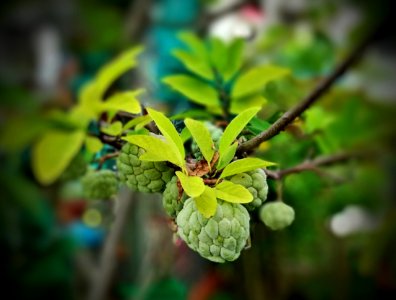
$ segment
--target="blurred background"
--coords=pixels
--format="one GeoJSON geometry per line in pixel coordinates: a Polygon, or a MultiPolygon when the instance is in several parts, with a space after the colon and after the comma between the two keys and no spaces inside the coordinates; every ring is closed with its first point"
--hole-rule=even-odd
{"type": "MultiPolygon", "coordinates": [[[[221,0],[52,0],[32,1],[16,0],[0,2],[0,121],[2,141],[0,151],[0,258],[1,262],[0,281],[2,298],[23,299],[396,299],[396,254],[395,157],[396,79],[394,3],[390,1],[347,0],[259,0],[255,1],[221,0]],[[118,197],[125,200],[117,206],[111,201],[88,201],[83,197],[79,180],[64,180],[44,187],[35,180],[31,168],[31,138],[40,127],[43,112],[56,108],[67,111],[76,101],[80,88],[94,77],[97,70],[117,54],[134,45],[142,44],[145,49],[139,60],[139,67],[124,75],[118,84],[131,88],[144,87],[147,91],[142,101],[147,106],[154,106],[172,115],[191,109],[191,103],[159,82],[163,76],[183,71],[183,67],[170,53],[181,44],[176,35],[181,31],[190,30],[204,37],[213,35],[227,42],[237,37],[245,39],[245,63],[250,66],[266,62],[289,68],[293,76],[267,85],[263,92],[268,102],[262,114],[263,119],[272,122],[311,91],[361,40],[381,24],[380,36],[368,49],[358,65],[349,71],[321,101],[278,136],[260,147],[258,155],[268,160],[278,162],[281,169],[292,167],[314,156],[331,154],[343,150],[367,149],[368,157],[343,161],[317,170],[288,175],[282,181],[283,199],[296,210],[296,222],[281,232],[268,230],[254,214],[250,232],[252,244],[235,263],[215,264],[202,258],[174,237],[159,196],[134,193],[122,189],[118,197]]],[[[277,182],[270,180],[270,200],[276,197],[277,182]]],[[[114,161],[108,159],[106,168],[114,168],[114,161]]],[[[98,157],[111,150],[104,147],[98,157]]]]}

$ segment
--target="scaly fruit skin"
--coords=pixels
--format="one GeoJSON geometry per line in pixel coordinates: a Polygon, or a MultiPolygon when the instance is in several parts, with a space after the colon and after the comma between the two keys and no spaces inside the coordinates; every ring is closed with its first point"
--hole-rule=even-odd
{"type": "MultiPolygon", "coordinates": [[[[138,158],[146,151],[144,149],[132,144],[128,143],[122,147],[121,152],[117,160],[117,164],[120,180],[133,190],[150,193],[163,192],[167,183],[169,182],[174,174],[174,170],[167,166],[165,162],[156,162],[142,161],[138,158]]],[[[157,150],[161,152],[161,149],[157,150]]]]}
{"type": "MultiPolygon", "coordinates": [[[[220,138],[221,138],[223,134],[223,130],[222,129],[217,127],[209,122],[204,122],[205,125],[209,131],[214,144],[215,148],[218,149],[220,138]]],[[[199,148],[197,143],[194,140],[191,145],[192,154],[193,154],[196,159],[201,160],[203,159],[203,156],[199,148]]]]}
{"type": "Polygon", "coordinates": [[[84,159],[83,155],[79,152],[72,160],[69,165],[66,169],[62,174],[60,178],[62,181],[66,181],[76,179],[82,176],[86,173],[87,169],[87,164],[84,159]]]}
{"type": "Polygon", "coordinates": [[[173,218],[176,218],[177,214],[180,212],[183,207],[184,202],[187,198],[187,195],[183,192],[181,199],[179,199],[179,190],[177,184],[177,180],[178,180],[177,176],[173,176],[171,180],[166,185],[166,187],[163,193],[163,197],[162,200],[163,206],[168,215],[173,218]]]}
{"type": "Polygon", "coordinates": [[[118,181],[116,176],[114,172],[109,170],[99,170],[101,171],[87,173],[82,179],[82,181],[84,196],[90,199],[107,199],[117,193],[118,189],[118,181]]]}
{"type": "Polygon", "coordinates": [[[248,212],[245,207],[239,204],[235,204],[222,201],[218,201],[217,209],[215,215],[210,218],[206,218],[197,210],[194,199],[190,198],[186,200],[183,208],[177,216],[176,222],[178,226],[178,234],[187,244],[192,249],[197,252],[203,257],[209,260],[220,263],[227,261],[233,261],[239,257],[241,252],[245,246],[250,233],[249,221],[250,217],[248,212]]]}
{"type": "Polygon", "coordinates": [[[267,199],[268,191],[268,187],[266,179],[267,179],[265,172],[261,169],[257,169],[255,170],[235,175],[228,179],[235,184],[239,184],[243,186],[248,189],[253,196],[253,201],[244,205],[250,212],[261,206],[263,202],[267,199]]]}
{"type": "Polygon", "coordinates": [[[295,215],[294,209],[286,204],[282,202],[272,202],[265,205],[261,208],[260,213],[260,218],[264,223],[267,226],[273,230],[279,230],[284,228],[288,226],[293,222],[295,215]]]}

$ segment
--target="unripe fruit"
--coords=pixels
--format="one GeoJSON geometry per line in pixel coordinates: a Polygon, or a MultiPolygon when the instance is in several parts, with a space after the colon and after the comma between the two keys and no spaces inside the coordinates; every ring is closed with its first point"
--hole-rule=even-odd
{"type": "MultiPolygon", "coordinates": [[[[117,166],[120,180],[133,190],[150,193],[163,192],[167,183],[169,182],[174,174],[174,170],[167,166],[165,162],[158,162],[142,161],[138,158],[146,151],[144,149],[132,144],[128,143],[122,147],[121,152],[117,160],[117,166]]],[[[157,150],[161,152],[161,149],[157,150]]]]}
{"type": "Polygon", "coordinates": [[[244,205],[250,212],[257,208],[261,206],[263,202],[267,199],[268,189],[265,172],[261,169],[257,169],[255,170],[235,175],[228,179],[235,184],[239,184],[243,186],[248,189],[253,196],[253,201],[244,205]]]}
{"type": "Polygon", "coordinates": [[[277,202],[272,202],[265,205],[261,208],[260,213],[260,218],[264,223],[267,226],[273,230],[279,230],[284,228],[288,226],[293,222],[295,215],[294,209],[286,204],[282,202],[276,201],[277,202]]]}
{"type": "MultiPolygon", "coordinates": [[[[221,128],[217,127],[209,122],[204,122],[205,125],[209,131],[214,144],[215,148],[218,149],[220,138],[221,138],[223,134],[223,130],[221,128]]],[[[200,160],[204,159],[203,158],[203,156],[199,148],[197,143],[194,140],[191,145],[192,155],[193,153],[194,157],[200,160]]]]}
{"type": "Polygon", "coordinates": [[[118,181],[116,176],[114,172],[109,170],[99,170],[101,171],[87,173],[82,179],[83,190],[85,198],[94,199],[107,199],[117,193],[118,189],[118,181]]]}
{"type": "Polygon", "coordinates": [[[197,209],[193,199],[189,197],[186,201],[183,208],[177,216],[176,222],[178,226],[178,234],[187,244],[193,250],[198,252],[203,257],[212,261],[222,263],[226,261],[233,261],[239,257],[241,252],[245,246],[250,233],[249,224],[250,217],[248,211],[242,205],[220,201],[218,203],[215,215],[209,218],[205,218],[197,209]]]}
{"type": "Polygon", "coordinates": [[[173,218],[176,218],[177,214],[180,212],[183,207],[183,202],[187,199],[187,195],[183,192],[182,196],[179,200],[179,190],[177,184],[177,180],[178,180],[177,176],[174,176],[166,185],[166,187],[163,193],[163,197],[162,200],[163,206],[168,215],[173,218]]]}

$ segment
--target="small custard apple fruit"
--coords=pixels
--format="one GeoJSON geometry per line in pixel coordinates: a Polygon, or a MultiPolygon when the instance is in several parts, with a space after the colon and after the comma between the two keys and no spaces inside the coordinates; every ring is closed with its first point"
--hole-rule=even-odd
{"type": "Polygon", "coordinates": [[[76,179],[83,176],[86,173],[87,169],[87,164],[85,161],[84,156],[80,153],[79,153],[72,159],[69,165],[62,174],[60,178],[63,181],[67,181],[76,179]]]}
{"type": "Polygon", "coordinates": [[[178,234],[187,244],[192,249],[197,252],[203,257],[209,260],[220,263],[227,261],[233,261],[237,259],[245,246],[250,233],[250,229],[249,225],[250,217],[248,212],[245,207],[239,204],[230,203],[219,200],[215,216],[206,219],[197,209],[193,199],[189,197],[186,201],[183,208],[177,216],[176,222],[178,226],[178,234]]]}
{"type": "Polygon", "coordinates": [[[244,205],[250,212],[257,208],[261,206],[263,202],[267,199],[268,190],[267,179],[265,172],[261,169],[257,169],[252,171],[237,174],[229,178],[230,181],[236,184],[240,184],[249,190],[253,197],[253,201],[244,205]]]}
{"type": "Polygon", "coordinates": [[[166,187],[163,193],[163,197],[162,200],[163,206],[168,215],[173,218],[176,218],[177,214],[180,212],[183,207],[184,202],[187,198],[187,195],[183,192],[182,196],[179,200],[179,190],[177,184],[178,179],[177,176],[173,176],[171,180],[166,184],[166,187]]]}
{"type": "Polygon", "coordinates": [[[88,172],[82,179],[82,183],[84,196],[90,199],[107,199],[117,193],[118,189],[118,181],[116,176],[114,172],[110,170],[101,170],[96,172],[88,172]]]}
{"type": "MultiPolygon", "coordinates": [[[[215,148],[218,149],[220,138],[221,138],[223,134],[223,130],[209,122],[205,122],[204,124],[209,131],[214,144],[215,148]]],[[[196,159],[202,160],[203,156],[197,144],[194,140],[191,145],[192,154],[193,154],[196,159]]]]}
{"type": "Polygon", "coordinates": [[[261,208],[260,213],[260,218],[264,223],[267,226],[273,230],[279,230],[284,228],[288,226],[294,221],[295,215],[294,209],[290,206],[280,201],[275,201],[277,202],[272,202],[265,205],[261,208]]]}
{"type": "MultiPolygon", "coordinates": [[[[117,160],[117,166],[120,180],[133,190],[150,193],[163,192],[167,183],[169,182],[174,174],[174,169],[167,166],[165,162],[158,162],[142,161],[138,158],[146,151],[143,149],[133,144],[127,143],[122,148],[117,160]]],[[[161,152],[161,149],[157,150],[161,152]]]]}

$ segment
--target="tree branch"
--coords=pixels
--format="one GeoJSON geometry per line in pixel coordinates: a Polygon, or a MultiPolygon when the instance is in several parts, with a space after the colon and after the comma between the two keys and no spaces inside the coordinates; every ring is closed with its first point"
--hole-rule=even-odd
{"type": "Polygon", "coordinates": [[[341,153],[327,156],[320,156],[312,160],[307,160],[293,167],[282,170],[275,171],[264,169],[265,172],[268,178],[279,180],[286,176],[290,174],[297,173],[310,170],[312,171],[316,169],[321,166],[326,166],[338,163],[347,161],[351,159],[365,156],[367,154],[359,153],[341,153]]]}
{"type": "Polygon", "coordinates": [[[257,147],[263,142],[270,139],[278,134],[286,128],[295,118],[299,116],[315,102],[320,99],[321,96],[330,89],[335,82],[358,60],[369,45],[377,39],[380,32],[380,27],[375,31],[362,42],[344,61],[340,63],[328,77],[321,81],[313,91],[302,101],[287,111],[274,123],[266,130],[261,133],[250,140],[239,145],[236,153],[240,154],[254,150],[257,147]]]}

